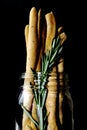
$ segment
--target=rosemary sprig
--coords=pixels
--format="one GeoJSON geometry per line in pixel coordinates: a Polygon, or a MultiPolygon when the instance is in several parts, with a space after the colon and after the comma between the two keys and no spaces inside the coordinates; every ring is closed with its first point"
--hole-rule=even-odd
{"type": "Polygon", "coordinates": [[[42,60],[42,73],[45,74],[49,73],[52,69],[53,67],[56,63],[57,62],[58,62],[61,55],[63,49],[63,45],[61,44],[61,40],[59,36],[56,38],[54,38],[51,45],[52,45],[50,50],[48,50],[46,54],[43,55],[42,60]]]}
{"type": "Polygon", "coordinates": [[[43,55],[42,60],[42,67],[41,74],[42,72],[41,86],[45,86],[46,83],[48,78],[49,73],[52,71],[53,66],[56,66],[54,65],[58,63],[63,51],[63,44],[61,42],[60,36],[56,37],[58,38],[55,38],[52,40],[51,49],[47,51],[47,53],[43,55]]]}
{"type": "Polygon", "coordinates": [[[40,122],[35,122],[37,121],[33,120],[31,114],[30,116],[30,112],[28,115],[28,111],[22,106],[22,107],[28,116],[33,122],[37,127],[39,124],[39,129],[42,130],[46,130],[47,122],[48,113],[47,112],[45,107],[45,103],[47,95],[47,90],[45,86],[47,82],[49,75],[49,74],[52,70],[53,66],[58,63],[63,51],[63,47],[60,37],[58,36],[59,37],[55,38],[52,40],[51,49],[49,50],[44,54],[43,53],[42,60],[42,65],[41,72],[37,72],[31,68],[35,79],[35,84],[32,88],[33,93],[35,98],[37,109],[37,113],[39,121],[40,122]]]}

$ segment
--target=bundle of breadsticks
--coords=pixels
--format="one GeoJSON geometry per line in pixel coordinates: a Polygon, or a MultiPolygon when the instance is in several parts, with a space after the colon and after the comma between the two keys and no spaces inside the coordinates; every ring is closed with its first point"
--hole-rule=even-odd
{"type": "MultiPolygon", "coordinates": [[[[34,81],[32,74],[31,75],[32,71],[31,68],[37,71],[41,71],[42,55],[45,53],[49,50],[51,49],[51,45],[52,41],[55,36],[60,35],[60,37],[62,41],[63,44],[67,37],[65,33],[65,32],[62,31],[63,28],[61,27],[57,28],[57,25],[55,16],[53,12],[52,11],[46,14],[43,14],[42,10],[40,8],[37,12],[37,9],[34,7],[32,7],[29,14],[29,22],[25,27],[24,31],[26,47],[26,70],[25,74],[24,83],[23,93],[24,95],[23,104],[26,108],[31,114],[34,120],[38,121],[36,104],[34,98],[33,91],[32,93],[32,88],[28,86],[34,81]]],[[[49,77],[47,86],[48,92],[46,102],[46,108],[48,113],[49,113],[48,117],[48,121],[47,130],[58,130],[59,128],[58,123],[59,121],[61,125],[63,122],[62,103],[62,98],[63,100],[62,94],[58,93],[59,87],[58,89],[58,85],[64,86],[63,85],[63,80],[58,80],[58,73],[60,73],[59,79],[63,79],[64,64],[64,60],[62,57],[58,65],[54,66],[51,73],[51,77],[49,77]],[[57,109],[57,105],[58,103],[58,107],[57,109]]],[[[23,112],[22,125],[22,130],[37,130],[34,123],[29,119],[25,113],[26,112],[23,112]]]]}

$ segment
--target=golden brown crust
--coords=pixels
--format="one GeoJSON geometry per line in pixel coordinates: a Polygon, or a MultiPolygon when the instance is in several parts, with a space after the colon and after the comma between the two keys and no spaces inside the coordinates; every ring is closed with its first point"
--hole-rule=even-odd
{"type": "Polygon", "coordinates": [[[46,34],[46,38],[45,49],[45,53],[46,51],[51,49],[51,44],[52,40],[56,35],[56,22],[55,17],[53,13],[54,12],[49,12],[51,13],[47,13],[45,16],[47,28],[46,34]]]}
{"type": "MultiPolygon", "coordinates": [[[[58,68],[54,67],[51,73],[51,76],[49,77],[47,86],[48,92],[46,100],[46,105],[47,113],[49,113],[48,118],[48,123],[47,130],[58,130],[58,127],[56,121],[56,108],[57,94],[58,94],[57,91],[58,84],[57,83],[57,69],[58,68]]],[[[51,44],[53,39],[56,35],[56,22],[55,17],[53,13],[54,12],[51,12],[45,15],[45,16],[47,27],[46,39],[45,48],[45,53],[49,50],[51,49],[51,44]]]]}
{"type": "MultiPolygon", "coordinates": [[[[31,87],[30,89],[28,85],[33,81],[33,77],[31,75],[32,71],[31,70],[32,67],[34,69],[36,67],[37,57],[37,51],[38,47],[37,42],[37,11],[35,7],[34,7],[32,8],[31,8],[29,16],[29,29],[27,25],[27,28],[25,28],[26,36],[26,45],[27,49],[26,47],[27,52],[26,63],[26,75],[24,76],[28,75],[28,77],[24,79],[24,96],[23,105],[30,111],[32,108],[32,104],[34,96],[33,95],[31,87]],[[27,34],[28,32],[28,36],[27,34]]],[[[22,130],[27,130],[30,129],[26,126],[31,125],[31,120],[24,114],[26,113],[23,113],[22,128],[22,130]]]]}
{"type": "Polygon", "coordinates": [[[27,63],[26,67],[26,71],[29,73],[31,73],[31,68],[34,69],[35,69],[37,62],[37,58],[38,46],[37,31],[37,11],[35,7],[33,7],[30,12],[29,19],[29,31],[28,38],[27,53],[27,61],[26,65],[27,63]]]}

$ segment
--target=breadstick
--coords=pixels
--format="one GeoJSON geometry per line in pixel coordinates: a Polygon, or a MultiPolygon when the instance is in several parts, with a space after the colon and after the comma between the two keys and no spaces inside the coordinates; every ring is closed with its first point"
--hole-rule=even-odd
{"type": "MultiPolygon", "coordinates": [[[[34,96],[32,92],[32,90],[29,86],[31,82],[32,83],[33,82],[33,78],[31,72],[32,74],[31,68],[34,69],[35,69],[37,62],[38,49],[37,34],[37,11],[35,7],[32,7],[30,11],[29,18],[29,25],[28,36],[28,40],[26,37],[27,45],[27,50],[26,65],[26,72],[24,82],[24,97],[23,104],[30,112],[32,108],[33,96],[34,98],[34,96]]],[[[28,125],[30,126],[31,121],[30,120],[25,113],[23,113],[22,128],[24,130],[28,130],[28,128],[29,130],[28,125]]]]}
{"type": "Polygon", "coordinates": [[[58,34],[60,37],[62,42],[60,43],[62,44],[66,41],[67,37],[66,32],[65,34],[63,26],[60,26],[58,29],[58,34]]]}
{"type": "MultiPolygon", "coordinates": [[[[42,32],[41,27],[41,17],[42,13],[41,9],[39,9],[38,14],[37,27],[37,35],[39,47],[39,53],[40,53],[37,65],[36,70],[36,71],[40,71],[41,69],[41,54],[42,56],[41,51],[42,46],[40,45],[42,45],[41,40],[41,30],[42,32]]],[[[32,117],[36,120],[38,121],[37,112],[36,103],[34,99],[32,107],[32,117]]],[[[32,130],[36,130],[36,128],[33,122],[31,122],[31,126],[32,130]]]]}
{"type": "Polygon", "coordinates": [[[34,69],[36,68],[37,60],[38,50],[38,46],[37,31],[37,11],[35,7],[31,7],[33,8],[30,10],[29,25],[28,41],[27,50],[27,54],[28,52],[27,57],[27,64],[29,65],[26,65],[26,71],[29,73],[33,72],[31,70],[31,68],[34,69]]]}
{"type": "Polygon", "coordinates": [[[64,28],[62,27],[64,26],[60,26],[59,28],[58,26],[58,35],[62,33],[64,28]]]}
{"type": "Polygon", "coordinates": [[[47,26],[46,41],[45,46],[45,52],[51,48],[51,44],[52,40],[56,35],[56,23],[55,18],[53,12],[49,12],[51,13],[48,13],[45,15],[47,26]]]}
{"type": "MultiPolygon", "coordinates": [[[[47,86],[48,92],[46,101],[46,105],[47,113],[49,113],[48,119],[48,123],[47,130],[58,130],[57,122],[56,117],[56,108],[57,92],[57,86],[58,88],[57,83],[57,71],[56,67],[54,67],[51,73],[51,77],[49,77],[47,86]]],[[[53,39],[56,35],[56,22],[55,17],[53,13],[54,12],[51,12],[45,15],[47,27],[46,39],[45,48],[45,53],[46,51],[51,49],[51,44],[53,39]]]]}
{"type": "Polygon", "coordinates": [[[39,9],[38,14],[38,41],[40,45],[39,49],[40,47],[40,51],[39,60],[38,61],[36,70],[39,71],[41,71],[42,60],[42,56],[44,52],[45,45],[46,33],[46,26],[45,19],[42,13],[43,13],[41,9],[39,9]]]}
{"type": "MultiPolygon", "coordinates": [[[[24,32],[26,45],[26,51],[27,49],[28,40],[29,30],[29,26],[28,23],[25,27],[24,32]]],[[[32,106],[32,114],[31,114],[33,118],[33,119],[38,120],[37,118],[36,109],[36,105],[35,101],[33,101],[32,106]]],[[[31,124],[29,125],[30,127],[31,128],[33,129],[36,130],[36,128],[33,122],[28,123],[31,124]]]]}

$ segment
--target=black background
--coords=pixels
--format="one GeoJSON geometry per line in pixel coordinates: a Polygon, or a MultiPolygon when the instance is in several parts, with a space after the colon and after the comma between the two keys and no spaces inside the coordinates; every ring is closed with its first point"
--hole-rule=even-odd
{"type": "Polygon", "coordinates": [[[35,6],[37,9],[42,8],[47,12],[52,11],[55,13],[57,20],[58,26],[63,26],[68,37],[67,48],[66,46],[65,53],[65,67],[66,71],[69,75],[69,79],[70,89],[72,95],[74,106],[74,108],[75,130],[77,130],[82,127],[83,130],[84,130],[85,125],[86,103],[85,92],[86,94],[86,76],[85,78],[86,70],[86,37],[85,33],[86,29],[86,20],[85,22],[86,15],[85,6],[83,6],[82,2],[76,2],[72,0],[71,1],[57,0],[32,0],[31,2],[26,0],[12,0],[14,1],[7,0],[9,1],[2,0],[4,1],[0,1],[0,52],[0,61],[1,68],[0,66],[1,78],[1,106],[3,106],[4,110],[2,119],[2,123],[4,123],[4,127],[5,127],[5,125],[7,130],[13,130],[15,127],[15,117],[20,123],[20,119],[18,119],[21,115],[20,108],[17,104],[17,95],[19,91],[20,83],[20,76],[25,70],[25,62],[26,56],[25,49],[24,28],[27,23],[28,23],[29,17],[29,12],[32,6],[35,6]]]}

